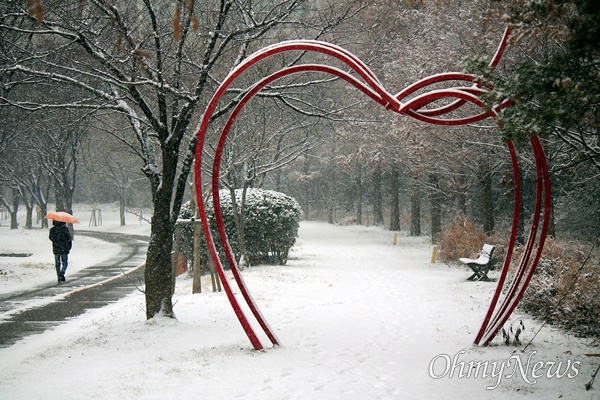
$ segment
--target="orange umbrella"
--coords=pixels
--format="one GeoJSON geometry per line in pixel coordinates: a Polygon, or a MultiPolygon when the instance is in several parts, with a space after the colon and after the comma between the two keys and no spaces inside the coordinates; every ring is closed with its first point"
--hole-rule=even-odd
{"type": "Polygon", "coordinates": [[[69,223],[79,223],[79,221],[72,215],[68,213],[64,212],[50,212],[43,218],[69,223]]]}

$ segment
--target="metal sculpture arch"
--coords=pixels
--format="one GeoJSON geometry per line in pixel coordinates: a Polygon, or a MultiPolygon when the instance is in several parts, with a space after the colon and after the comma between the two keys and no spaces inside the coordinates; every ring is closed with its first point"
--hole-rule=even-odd
{"type": "MultiPolygon", "coordinates": [[[[255,320],[274,346],[280,345],[279,341],[257,307],[240,273],[226,234],[220,207],[219,190],[219,177],[220,163],[228,134],[238,115],[249,101],[266,86],[285,76],[306,72],[319,72],[341,78],[379,104],[392,112],[405,115],[427,123],[438,125],[463,125],[495,117],[501,108],[511,106],[509,101],[492,110],[485,110],[480,95],[488,90],[474,83],[475,76],[461,73],[441,73],[421,80],[394,95],[386,91],[373,72],[358,58],[341,47],[320,41],[301,40],[284,42],[267,47],[253,54],[235,68],[224,80],[215,93],[204,114],[198,134],[194,171],[197,202],[208,249],[227,296],[238,319],[254,348],[261,351],[263,346],[227,279],[208,223],[202,191],[201,166],[206,134],[211,119],[221,98],[236,79],[252,65],[277,54],[293,51],[317,52],[340,61],[357,74],[358,78],[338,68],[320,64],[307,64],[284,68],[260,80],[250,87],[233,110],[223,128],[215,154],[212,172],[212,194],[218,234],[235,281],[246,304],[255,320]],[[406,100],[408,96],[433,84],[445,81],[463,81],[471,84],[470,86],[433,90],[406,100]],[[471,116],[459,118],[440,118],[468,103],[476,105],[481,111],[471,116]],[[441,99],[454,99],[451,103],[437,108],[424,108],[441,99]]],[[[539,137],[531,137],[530,144],[535,158],[537,175],[535,207],[529,237],[517,270],[510,284],[506,280],[516,241],[519,217],[521,196],[519,176],[519,164],[513,142],[507,142],[515,181],[513,219],[509,244],[495,292],[474,342],[479,345],[488,345],[508,319],[521,299],[532,277],[541,255],[547,232],[550,214],[551,196],[547,162],[539,137]]],[[[490,65],[492,69],[498,64],[506,47],[510,32],[507,28],[490,65]]]]}

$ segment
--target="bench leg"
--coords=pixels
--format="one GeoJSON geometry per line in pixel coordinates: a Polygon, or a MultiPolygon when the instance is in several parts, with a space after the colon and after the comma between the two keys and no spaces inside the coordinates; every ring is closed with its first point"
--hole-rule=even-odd
{"type": "Polygon", "coordinates": [[[490,278],[488,278],[487,274],[489,270],[489,266],[482,266],[471,264],[467,264],[473,271],[474,273],[466,280],[471,281],[490,281],[490,278]]]}
{"type": "Polygon", "coordinates": [[[487,275],[489,268],[484,267],[479,269],[478,269],[476,273],[472,275],[474,276],[473,280],[476,281],[490,281],[490,279],[487,275]]]}
{"type": "Polygon", "coordinates": [[[487,275],[489,270],[489,264],[480,270],[481,276],[479,280],[480,281],[490,281],[490,279],[487,275]]]}

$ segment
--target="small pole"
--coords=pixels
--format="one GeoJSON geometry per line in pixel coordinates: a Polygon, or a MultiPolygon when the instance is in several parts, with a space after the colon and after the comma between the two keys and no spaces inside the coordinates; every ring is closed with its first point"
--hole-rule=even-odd
{"type": "Polygon", "coordinates": [[[394,232],[393,239],[393,244],[394,246],[397,245],[398,233],[399,232],[394,232]]]}
{"type": "Polygon", "coordinates": [[[172,256],[171,260],[172,264],[172,280],[171,295],[175,292],[176,281],[177,275],[177,268],[180,250],[179,247],[181,232],[182,224],[176,224],[175,230],[175,234],[174,249],[171,254],[172,256]]]}
{"type": "Polygon", "coordinates": [[[92,209],[91,212],[90,220],[89,222],[89,226],[97,226],[96,214],[96,210],[94,209],[92,209]]]}
{"type": "Polygon", "coordinates": [[[217,292],[215,291],[221,292],[221,283],[217,273],[216,270],[214,263],[211,257],[209,257],[209,267],[213,292],[217,292]]]}
{"type": "Polygon", "coordinates": [[[436,262],[437,257],[438,249],[437,245],[435,245],[434,244],[431,258],[431,262],[432,264],[436,262]]]}
{"type": "Polygon", "coordinates": [[[214,263],[212,259],[209,254],[209,256],[208,265],[210,274],[212,287],[212,291],[215,292],[217,291],[216,283],[215,270],[214,263]]]}
{"type": "Polygon", "coordinates": [[[201,246],[201,237],[200,233],[201,227],[200,221],[195,222],[192,218],[193,223],[194,241],[193,271],[192,290],[192,294],[200,293],[202,292],[201,285],[201,256],[200,252],[201,246]]]}

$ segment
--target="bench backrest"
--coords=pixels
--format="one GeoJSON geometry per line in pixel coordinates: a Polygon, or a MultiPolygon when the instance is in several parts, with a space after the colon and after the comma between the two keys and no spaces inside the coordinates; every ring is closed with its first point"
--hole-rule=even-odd
{"type": "Polygon", "coordinates": [[[489,259],[491,259],[493,255],[494,249],[495,251],[495,246],[487,244],[484,244],[482,250],[482,254],[489,257],[489,259]]]}

